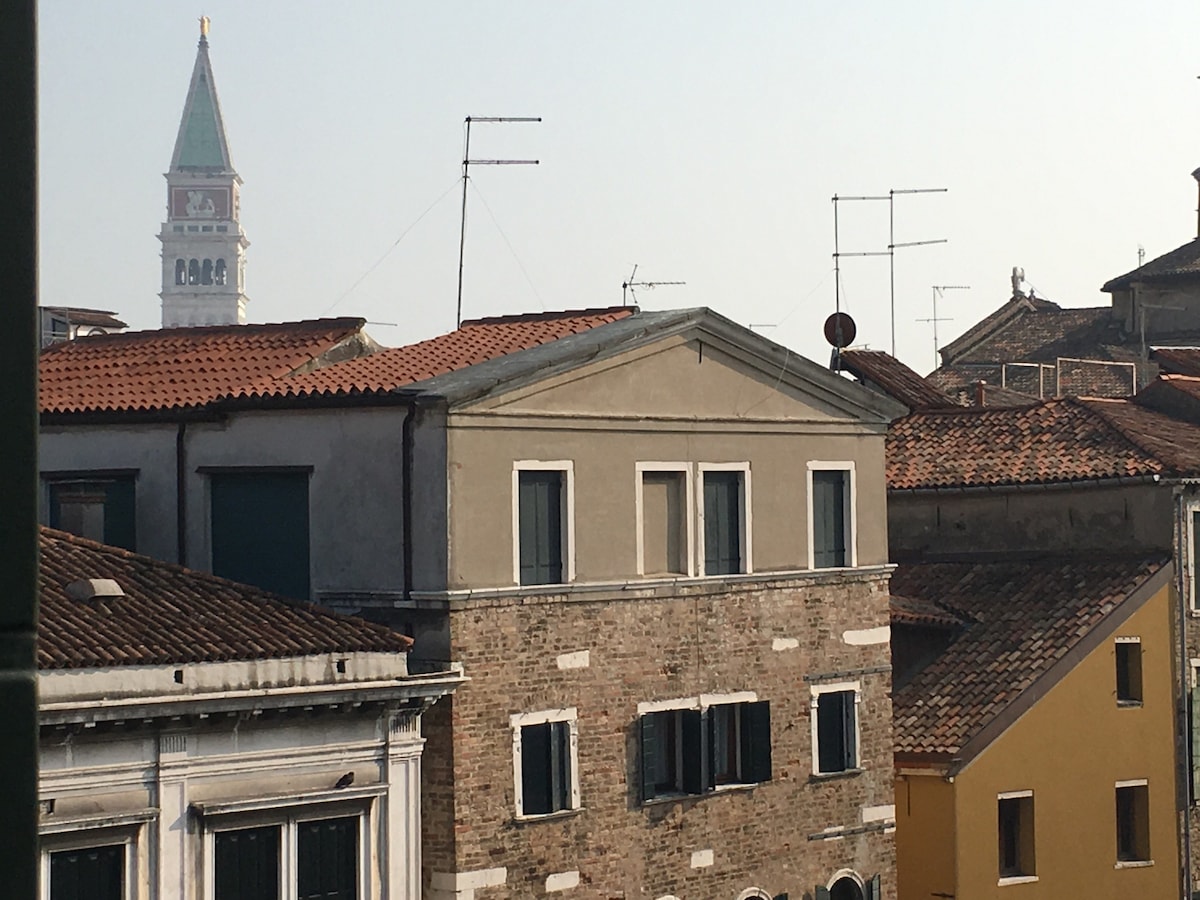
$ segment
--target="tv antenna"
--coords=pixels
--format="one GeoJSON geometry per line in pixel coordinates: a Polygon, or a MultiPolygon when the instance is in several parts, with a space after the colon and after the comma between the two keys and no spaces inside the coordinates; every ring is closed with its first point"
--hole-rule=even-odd
{"type": "Polygon", "coordinates": [[[465,140],[462,167],[462,197],[460,239],[456,317],[456,329],[461,326],[462,316],[462,297],[467,201],[467,188],[469,177],[469,166],[474,165],[538,165],[540,160],[512,159],[470,159],[470,139],[472,123],[541,123],[541,117],[478,117],[466,116],[465,121],[465,140]]]}
{"type": "Polygon", "coordinates": [[[684,281],[635,281],[638,265],[634,264],[633,269],[627,281],[623,282],[622,286],[623,292],[623,305],[627,305],[627,297],[632,296],[635,304],[637,301],[635,288],[642,288],[653,289],[660,286],[681,286],[687,283],[684,281]]]}
{"type": "Polygon", "coordinates": [[[953,321],[953,318],[939,318],[937,312],[938,299],[948,290],[969,290],[971,286],[959,285],[934,285],[932,289],[932,316],[929,318],[917,319],[916,322],[931,323],[933,327],[933,344],[935,360],[935,369],[939,367],[940,363],[939,359],[938,322],[953,321]]]}
{"type": "Polygon", "coordinates": [[[840,256],[889,256],[891,343],[891,353],[895,357],[896,349],[895,285],[895,250],[909,247],[945,243],[948,239],[939,239],[903,242],[895,242],[894,211],[894,202],[897,195],[947,192],[949,188],[930,188],[926,189],[890,189],[887,195],[861,196],[840,196],[835,194],[832,198],[834,213],[835,243],[834,257],[835,263],[835,313],[840,312],[840,256]],[[889,240],[886,250],[841,253],[838,214],[838,204],[844,201],[887,201],[889,212],[889,240]]]}

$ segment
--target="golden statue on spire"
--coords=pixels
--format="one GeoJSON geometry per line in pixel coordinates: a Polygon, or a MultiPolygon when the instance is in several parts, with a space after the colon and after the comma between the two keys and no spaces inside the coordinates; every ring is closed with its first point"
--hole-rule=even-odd
{"type": "Polygon", "coordinates": [[[201,37],[205,37],[208,35],[210,24],[210,18],[206,16],[201,16],[199,19],[201,37]]]}

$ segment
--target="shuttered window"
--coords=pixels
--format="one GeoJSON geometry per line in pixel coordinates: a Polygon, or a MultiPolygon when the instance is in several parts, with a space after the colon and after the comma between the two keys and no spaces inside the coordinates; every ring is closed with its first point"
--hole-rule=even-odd
{"type": "Polygon", "coordinates": [[[1190,692],[1190,702],[1188,708],[1188,714],[1190,762],[1190,797],[1194,803],[1200,796],[1200,687],[1193,687],[1190,692]]]}
{"type": "Polygon", "coordinates": [[[299,900],[356,900],[358,875],[358,843],[359,817],[342,817],[324,820],[300,822],[297,827],[297,887],[299,900]]]}
{"type": "Polygon", "coordinates": [[[1200,511],[1193,511],[1191,518],[1192,565],[1191,570],[1191,603],[1193,608],[1200,609],[1200,511]]]}
{"type": "Polygon", "coordinates": [[[818,773],[832,773],[857,768],[857,736],[855,691],[847,690],[820,693],[817,697],[817,719],[818,773]]]}
{"type": "Polygon", "coordinates": [[[843,567],[849,565],[847,549],[848,515],[848,470],[831,470],[817,469],[812,471],[812,504],[814,568],[843,567]]]}
{"type": "Polygon", "coordinates": [[[695,709],[676,709],[644,714],[639,720],[642,800],[678,794],[700,794],[724,784],[752,784],[771,780],[770,712],[768,700],[737,704],[717,704],[703,711],[695,709]]]}
{"type": "Polygon", "coordinates": [[[48,525],[96,541],[130,550],[136,550],[135,483],[132,475],[90,480],[52,481],[48,484],[49,494],[48,525]]]}
{"type": "Polygon", "coordinates": [[[1148,786],[1144,784],[1120,786],[1116,787],[1116,825],[1117,857],[1118,861],[1146,861],[1150,859],[1148,786]]]}
{"type": "Polygon", "coordinates": [[[563,582],[563,483],[564,473],[560,471],[523,470],[518,473],[519,572],[521,584],[555,584],[563,582]]]}
{"type": "Polygon", "coordinates": [[[279,880],[280,860],[279,850],[280,826],[263,827],[217,832],[214,837],[214,900],[280,900],[279,880]]]}
{"type": "Polygon", "coordinates": [[[703,476],[705,575],[733,574],[743,572],[742,547],[743,510],[742,505],[742,473],[734,471],[705,471],[703,476]]]}
{"type": "Polygon", "coordinates": [[[309,516],[308,471],[267,471],[258,472],[209,472],[212,569],[214,574],[301,600],[310,600],[309,516]]]}
{"type": "Polygon", "coordinates": [[[50,900],[124,900],[124,889],[126,857],[125,845],[120,844],[50,853],[50,900]]]}
{"type": "Polygon", "coordinates": [[[521,814],[526,815],[543,815],[571,808],[570,734],[568,721],[555,721],[521,727],[521,757],[522,797],[521,814]]]}

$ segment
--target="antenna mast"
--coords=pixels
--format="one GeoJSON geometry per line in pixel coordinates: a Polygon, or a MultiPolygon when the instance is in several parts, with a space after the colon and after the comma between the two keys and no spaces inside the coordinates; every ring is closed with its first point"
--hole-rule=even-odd
{"type": "Polygon", "coordinates": [[[470,165],[538,165],[540,160],[486,159],[470,159],[470,139],[472,123],[541,123],[541,117],[477,117],[467,116],[465,120],[465,140],[462,167],[462,196],[460,238],[456,316],[456,329],[461,326],[462,316],[462,294],[465,244],[465,231],[467,204],[467,189],[470,165]]]}
{"type": "Polygon", "coordinates": [[[636,304],[636,294],[634,289],[641,287],[651,289],[661,286],[678,286],[685,285],[686,281],[635,281],[638,265],[635,264],[628,280],[622,283],[623,295],[622,301],[623,305],[627,305],[627,297],[632,296],[636,304]]]}
{"type": "Polygon", "coordinates": [[[969,290],[971,286],[959,285],[936,285],[931,287],[933,292],[932,303],[932,317],[915,320],[919,322],[932,323],[933,329],[933,342],[935,361],[935,370],[940,365],[939,360],[938,323],[942,321],[954,321],[950,318],[939,318],[937,314],[937,304],[939,296],[948,290],[969,290]]]}

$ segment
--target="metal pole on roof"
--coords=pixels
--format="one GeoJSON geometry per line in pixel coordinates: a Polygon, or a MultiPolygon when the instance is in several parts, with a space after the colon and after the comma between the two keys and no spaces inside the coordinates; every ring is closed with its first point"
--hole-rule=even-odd
{"type": "Polygon", "coordinates": [[[915,320],[924,323],[932,323],[933,329],[933,346],[935,358],[935,370],[940,366],[938,353],[939,349],[938,330],[938,323],[942,321],[954,321],[950,318],[939,318],[937,312],[938,297],[946,290],[968,290],[971,286],[957,285],[936,285],[931,287],[933,292],[932,305],[932,317],[915,320]]]}
{"type": "Polygon", "coordinates": [[[36,0],[13,0],[0,7],[0,57],[5,60],[5,77],[0,80],[0,107],[6,112],[6,127],[0,129],[0,178],[5,202],[0,205],[0,233],[7,237],[0,247],[0,282],[6,286],[9,324],[0,337],[0,378],[5,386],[0,395],[0,460],[4,461],[5,506],[0,521],[0,571],[5,590],[0,601],[0,707],[4,712],[4,726],[0,731],[0,819],[5,825],[5,840],[0,843],[0,869],[4,874],[4,896],[16,900],[35,900],[39,873],[37,763],[38,731],[35,664],[38,566],[37,498],[37,411],[36,370],[39,341],[37,317],[37,187],[36,0]]]}
{"type": "Polygon", "coordinates": [[[470,158],[470,136],[472,122],[487,123],[541,123],[541,117],[477,117],[467,116],[465,120],[465,138],[462,168],[462,191],[460,237],[456,315],[456,329],[461,326],[462,316],[462,295],[465,245],[465,230],[467,206],[467,189],[469,177],[469,166],[474,165],[538,165],[540,160],[484,159],[474,160],[470,158]]]}
{"type": "Polygon", "coordinates": [[[888,249],[890,276],[891,347],[891,355],[896,356],[896,338],[894,250],[900,248],[945,243],[948,239],[939,239],[896,243],[894,233],[894,200],[896,195],[901,194],[937,193],[947,192],[949,188],[934,188],[930,189],[891,189],[888,194],[889,208],[889,240],[888,249]]]}

